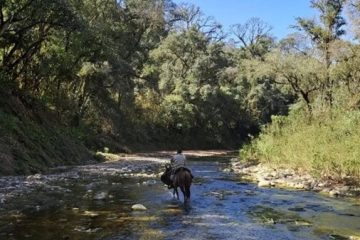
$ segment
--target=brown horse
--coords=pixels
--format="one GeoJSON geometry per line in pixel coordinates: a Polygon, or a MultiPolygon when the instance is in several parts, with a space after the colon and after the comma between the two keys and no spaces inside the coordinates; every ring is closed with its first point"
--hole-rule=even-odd
{"type": "Polygon", "coordinates": [[[190,190],[191,185],[192,181],[192,177],[190,172],[188,169],[181,167],[183,168],[178,169],[174,176],[174,178],[172,182],[175,189],[177,189],[177,187],[180,187],[184,197],[184,204],[185,204],[189,201],[191,193],[190,190]]]}
{"type": "Polygon", "coordinates": [[[161,181],[168,186],[169,189],[173,188],[174,190],[173,194],[175,198],[175,193],[177,197],[177,199],[179,199],[179,195],[177,189],[179,186],[184,196],[184,203],[188,203],[187,202],[190,198],[191,192],[190,194],[190,189],[192,181],[192,176],[190,170],[186,168],[179,168],[176,172],[172,181],[170,177],[172,170],[170,165],[166,165],[166,169],[164,173],[161,177],[161,181]]]}

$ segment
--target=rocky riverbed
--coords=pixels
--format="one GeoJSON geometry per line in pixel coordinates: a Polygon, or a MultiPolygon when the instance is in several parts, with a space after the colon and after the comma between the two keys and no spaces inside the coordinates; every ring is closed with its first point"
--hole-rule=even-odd
{"type": "MultiPolygon", "coordinates": [[[[159,166],[169,160],[165,156],[158,158],[146,156],[123,156],[104,154],[104,155],[109,161],[99,164],[97,163],[88,165],[72,167],[60,167],[49,170],[49,173],[43,174],[37,174],[26,176],[18,176],[0,177],[0,208],[5,204],[11,202],[12,198],[17,198],[36,191],[48,191],[62,193],[69,193],[71,192],[66,183],[70,183],[78,181],[85,181],[88,179],[98,179],[100,183],[103,178],[105,182],[108,177],[136,177],[144,179],[157,177],[161,174],[159,171],[159,166]],[[60,187],[58,183],[62,183],[60,187]]],[[[101,193],[94,193],[93,199],[102,199],[108,197],[106,193],[99,192],[101,193]]],[[[96,186],[96,182],[87,185],[89,194],[92,193],[92,188],[96,186]]]]}
{"type": "MultiPolygon", "coordinates": [[[[117,177],[121,178],[128,177],[132,177],[144,179],[159,178],[161,174],[161,170],[160,166],[168,162],[171,156],[175,152],[165,151],[158,151],[160,152],[119,155],[106,153],[98,153],[99,156],[106,160],[104,163],[97,163],[80,166],[61,167],[50,169],[47,173],[41,174],[37,174],[26,176],[14,176],[0,177],[0,210],[5,203],[9,203],[13,198],[17,198],[36,191],[48,191],[62,193],[71,193],[70,189],[66,187],[70,183],[89,180],[98,179],[100,183],[109,177],[117,177]]],[[[222,155],[228,153],[225,151],[186,151],[187,157],[201,157],[222,155]]],[[[106,193],[92,193],[92,189],[98,183],[94,182],[87,186],[89,194],[93,194],[94,199],[104,198],[108,197],[106,193]]],[[[150,180],[141,182],[138,184],[150,184],[154,182],[150,180]]]]}
{"type": "Polygon", "coordinates": [[[319,192],[333,196],[337,196],[356,197],[360,196],[360,188],[356,186],[352,186],[329,179],[321,179],[323,180],[316,179],[309,174],[296,171],[292,169],[280,168],[275,168],[261,163],[249,162],[242,162],[237,158],[233,158],[231,162],[231,170],[252,181],[256,181],[259,187],[272,187],[289,188],[301,190],[309,190],[319,192]]]}
{"type": "MultiPolygon", "coordinates": [[[[359,202],[352,198],[335,198],[309,191],[295,191],[284,188],[259,187],[257,182],[249,182],[245,174],[236,174],[230,169],[236,163],[229,160],[238,154],[218,156],[214,153],[186,152],[189,157],[188,163],[195,177],[191,189],[191,198],[190,205],[185,207],[182,202],[173,198],[171,191],[160,182],[159,176],[164,169],[162,165],[168,161],[172,152],[120,156],[102,153],[108,162],[83,166],[57,168],[45,173],[28,176],[2,177],[0,189],[2,201],[0,205],[0,239],[80,239],[221,239],[291,239],[298,240],[307,239],[311,240],[334,239],[360,239],[359,225],[360,217],[359,202]]],[[[271,180],[265,173],[258,174],[271,180]]],[[[264,184],[269,187],[274,184],[264,184]]]]}

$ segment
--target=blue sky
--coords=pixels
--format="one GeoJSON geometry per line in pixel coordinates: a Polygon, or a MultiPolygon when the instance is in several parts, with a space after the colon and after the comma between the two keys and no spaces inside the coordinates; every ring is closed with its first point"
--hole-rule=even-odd
{"type": "Polygon", "coordinates": [[[212,16],[224,26],[225,30],[228,30],[230,25],[238,23],[244,23],[252,17],[258,17],[268,23],[273,27],[272,34],[279,39],[294,31],[294,29],[289,28],[290,25],[294,25],[296,22],[295,17],[301,17],[312,18],[316,16],[316,11],[310,7],[310,0],[174,0],[175,3],[190,3],[200,7],[203,13],[208,16],[212,16]]]}

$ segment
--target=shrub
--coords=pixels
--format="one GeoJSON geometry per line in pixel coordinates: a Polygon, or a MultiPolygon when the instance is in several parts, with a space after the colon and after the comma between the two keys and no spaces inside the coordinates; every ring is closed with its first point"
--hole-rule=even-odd
{"type": "Polygon", "coordinates": [[[314,113],[311,119],[302,111],[292,111],[288,117],[278,116],[272,116],[272,123],[264,127],[260,136],[247,146],[241,150],[241,157],[251,159],[255,158],[270,165],[288,167],[312,173],[314,176],[339,180],[350,177],[360,182],[360,110],[345,111],[345,110],[336,109],[331,111],[314,113]]]}

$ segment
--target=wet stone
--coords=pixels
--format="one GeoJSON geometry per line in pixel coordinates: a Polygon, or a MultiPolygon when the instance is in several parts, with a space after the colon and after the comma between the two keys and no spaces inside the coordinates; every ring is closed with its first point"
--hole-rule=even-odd
{"type": "Polygon", "coordinates": [[[330,234],[329,237],[329,239],[334,240],[350,240],[350,238],[348,237],[336,234],[330,234]]]}
{"type": "Polygon", "coordinates": [[[147,209],[144,205],[140,204],[136,204],[132,205],[131,209],[135,211],[146,211],[147,209]]]}

